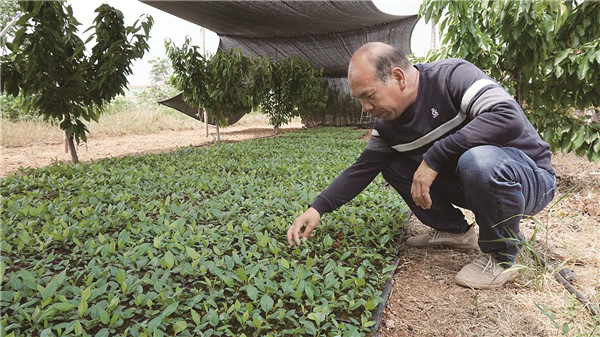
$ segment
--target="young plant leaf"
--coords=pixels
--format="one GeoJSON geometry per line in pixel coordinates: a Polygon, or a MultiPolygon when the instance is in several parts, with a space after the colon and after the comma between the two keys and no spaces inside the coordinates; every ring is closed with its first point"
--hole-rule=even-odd
{"type": "Polygon", "coordinates": [[[194,249],[190,247],[186,247],[186,251],[188,255],[192,260],[196,260],[201,258],[201,255],[194,250],[194,249]]]}
{"type": "Polygon", "coordinates": [[[41,294],[42,295],[42,299],[45,300],[51,298],[55,294],[58,289],[63,283],[66,276],[66,270],[64,270],[59,274],[54,276],[49,283],[43,290],[41,294]]]}
{"type": "Polygon", "coordinates": [[[254,301],[258,299],[258,289],[255,287],[251,285],[249,285],[246,287],[246,291],[249,298],[254,301]]]}
{"type": "Polygon", "coordinates": [[[273,307],[274,303],[273,299],[268,295],[266,294],[264,295],[263,295],[260,301],[260,305],[263,310],[265,313],[269,313],[273,307]]]}
{"type": "Polygon", "coordinates": [[[193,320],[196,325],[200,325],[201,321],[200,317],[196,311],[194,309],[190,309],[190,312],[193,320]]]}

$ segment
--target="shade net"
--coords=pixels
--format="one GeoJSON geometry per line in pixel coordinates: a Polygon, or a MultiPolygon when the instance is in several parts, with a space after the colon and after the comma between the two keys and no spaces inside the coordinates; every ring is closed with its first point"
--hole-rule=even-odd
{"type": "MultiPolygon", "coordinates": [[[[189,105],[183,101],[182,96],[182,92],[174,97],[158,102],[160,104],[172,108],[181,112],[188,116],[193,118],[199,121],[204,122],[204,114],[199,110],[197,105],[189,105]]],[[[228,117],[228,125],[234,124],[240,120],[245,114],[237,114],[228,117]]],[[[209,117],[208,119],[209,125],[214,123],[209,117]]]]}
{"type": "Polygon", "coordinates": [[[359,47],[368,42],[384,42],[394,46],[406,54],[410,54],[410,39],[415,25],[418,19],[417,15],[399,16],[383,13],[370,1],[149,1],[142,2],[213,31],[220,37],[219,49],[224,51],[239,48],[245,56],[259,55],[269,57],[273,60],[278,60],[295,54],[311,61],[318,68],[323,68],[323,76],[328,78],[328,82],[337,86],[341,92],[349,92],[346,76],[348,64],[352,55],[359,47]]]}

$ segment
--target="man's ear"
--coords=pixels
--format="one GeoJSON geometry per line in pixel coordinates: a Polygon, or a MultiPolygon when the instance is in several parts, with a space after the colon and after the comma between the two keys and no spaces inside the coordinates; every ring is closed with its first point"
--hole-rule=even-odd
{"type": "Polygon", "coordinates": [[[406,77],[404,71],[399,67],[395,67],[391,70],[391,74],[396,81],[400,87],[403,91],[406,87],[406,77]]]}

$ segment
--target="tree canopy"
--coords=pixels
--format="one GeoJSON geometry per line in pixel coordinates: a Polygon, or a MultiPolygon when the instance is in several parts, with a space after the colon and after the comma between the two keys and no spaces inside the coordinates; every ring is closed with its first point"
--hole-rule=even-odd
{"type": "Polygon", "coordinates": [[[229,117],[238,114],[247,114],[261,102],[254,98],[263,96],[268,84],[258,65],[260,61],[245,57],[240,50],[218,51],[213,55],[205,55],[200,51],[198,46],[191,45],[191,40],[187,37],[182,47],[177,47],[170,41],[166,42],[168,56],[171,61],[174,73],[170,82],[178,89],[183,91],[182,100],[192,106],[197,105],[206,110],[209,116],[220,126],[226,126],[229,117]]]}
{"type": "Polygon", "coordinates": [[[131,65],[133,60],[141,58],[149,48],[147,41],[153,21],[151,17],[146,17],[142,22],[139,18],[132,26],[125,27],[122,12],[106,4],[100,5],[96,10],[97,14],[92,27],[88,28],[94,32],[85,43],[77,34],[77,27],[81,24],[74,18],[71,6],[57,1],[20,1],[19,6],[24,15],[16,22],[17,29],[12,40],[6,44],[11,53],[2,57],[1,78],[1,89],[11,95],[21,95],[25,105],[37,109],[44,119],[60,122],[60,128],[66,131],[74,163],[78,161],[73,141],[86,141],[87,128],[84,121],[98,120],[104,104],[119,94],[124,94],[124,89],[128,83],[127,76],[132,73],[131,65]],[[96,43],[86,55],[86,44],[94,38],[96,43]]]}
{"type": "Polygon", "coordinates": [[[321,83],[322,70],[316,70],[311,62],[296,55],[275,61],[271,61],[263,64],[269,68],[270,76],[270,89],[262,100],[261,107],[263,112],[269,115],[271,125],[273,125],[277,131],[280,125],[290,122],[293,117],[302,116],[308,117],[311,113],[318,112],[325,108],[326,95],[321,83]]]}
{"type": "Polygon", "coordinates": [[[430,1],[422,4],[421,13],[427,21],[432,20],[443,32],[443,47],[428,53],[427,60],[432,60],[450,57],[458,57],[468,60],[483,69],[500,82],[514,95],[538,130],[554,150],[560,150],[564,153],[573,151],[579,155],[587,155],[589,160],[597,162],[600,158],[600,124],[577,112],[585,109],[600,107],[600,8],[600,2],[590,1],[489,1],[479,0],[467,2],[457,1],[430,1]]]}

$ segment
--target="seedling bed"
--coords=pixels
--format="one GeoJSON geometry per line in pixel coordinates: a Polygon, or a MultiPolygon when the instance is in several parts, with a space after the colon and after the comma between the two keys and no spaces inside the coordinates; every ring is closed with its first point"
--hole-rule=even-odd
{"type": "Polygon", "coordinates": [[[375,309],[382,300],[382,290],[391,270],[396,250],[395,240],[409,211],[396,193],[385,187],[381,176],[350,203],[324,217],[313,238],[292,249],[288,245],[284,235],[292,221],[336,176],[356,159],[365,145],[359,138],[363,131],[346,128],[320,128],[290,133],[274,138],[231,144],[217,144],[207,148],[186,147],[167,154],[133,156],[101,160],[90,164],[65,165],[60,163],[41,169],[33,169],[2,179],[2,211],[0,277],[2,281],[0,336],[41,336],[64,335],[103,336],[345,336],[370,335],[375,309]]]}

